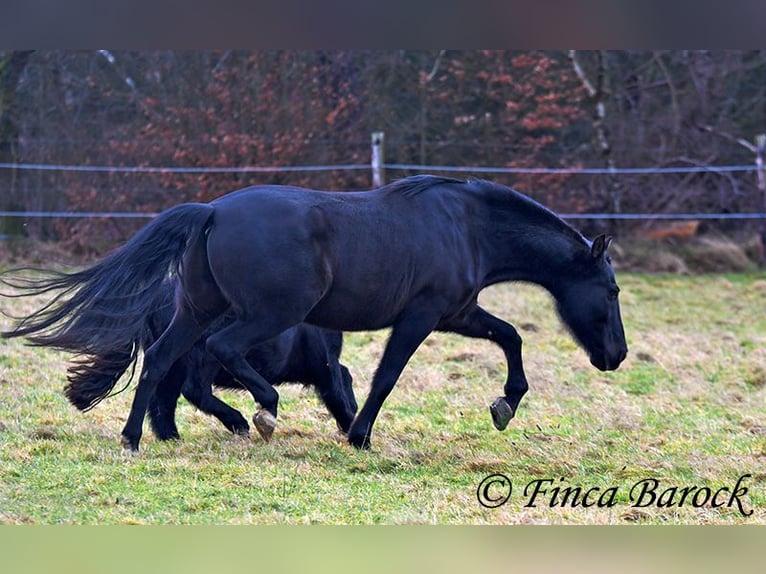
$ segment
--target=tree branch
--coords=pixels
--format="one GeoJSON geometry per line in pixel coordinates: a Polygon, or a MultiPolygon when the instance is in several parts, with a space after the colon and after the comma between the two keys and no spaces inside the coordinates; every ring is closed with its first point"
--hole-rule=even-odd
{"type": "Polygon", "coordinates": [[[722,131],[709,125],[698,125],[697,123],[696,127],[701,130],[712,134],[722,138],[730,142],[735,143],[755,154],[757,153],[757,146],[743,138],[739,138],[727,132],[722,131]]]}

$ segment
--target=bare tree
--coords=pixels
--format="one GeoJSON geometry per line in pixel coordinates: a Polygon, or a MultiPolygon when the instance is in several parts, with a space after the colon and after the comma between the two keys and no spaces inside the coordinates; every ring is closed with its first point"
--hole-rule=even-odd
{"type": "MultiPolygon", "coordinates": [[[[607,103],[610,97],[608,89],[608,73],[606,52],[602,51],[596,51],[595,79],[591,80],[579,61],[577,51],[571,49],[568,54],[575,73],[582,83],[588,96],[588,102],[593,107],[592,118],[593,130],[595,134],[597,150],[604,164],[609,171],[608,178],[609,193],[612,213],[617,214],[622,213],[622,187],[619,179],[614,171],[616,167],[607,124],[607,103]]],[[[616,223],[613,227],[617,228],[616,223]]]]}

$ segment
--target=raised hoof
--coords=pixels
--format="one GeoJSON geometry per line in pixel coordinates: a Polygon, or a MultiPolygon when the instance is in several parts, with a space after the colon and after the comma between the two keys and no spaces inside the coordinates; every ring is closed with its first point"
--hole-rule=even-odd
{"type": "Polygon", "coordinates": [[[495,428],[500,431],[504,431],[510,421],[514,416],[514,412],[504,397],[498,397],[490,406],[490,411],[495,428]]]}
{"type": "Polygon", "coordinates": [[[256,429],[265,442],[269,442],[276,426],[277,420],[270,412],[265,409],[260,409],[253,417],[253,422],[256,429]]]}

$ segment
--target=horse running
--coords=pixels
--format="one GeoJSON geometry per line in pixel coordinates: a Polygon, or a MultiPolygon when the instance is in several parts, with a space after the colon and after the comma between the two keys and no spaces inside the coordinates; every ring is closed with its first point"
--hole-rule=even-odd
{"type": "Polygon", "coordinates": [[[255,427],[268,437],[276,424],[278,397],[275,389],[244,359],[250,348],[302,322],[341,331],[392,329],[366,400],[349,428],[348,441],[357,448],[369,448],[373,425],[383,404],[414,351],[434,329],[493,341],[503,349],[509,365],[503,394],[489,406],[494,424],[500,431],[508,425],[528,387],[521,356],[521,338],[513,326],[482,309],[476,300],[481,289],[503,281],[526,281],[540,285],[552,294],[561,318],[598,370],[615,370],[626,357],[627,349],[618,300],[619,290],[607,251],[611,239],[601,235],[590,241],[545,207],[506,186],[482,180],[465,181],[425,175],[406,178],[375,190],[363,192],[327,192],[277,186],[256,186],[231,193],[206,204],[183,204],[164,211],[123,246],[87,269],[74,273],[59,273],[26,283],[28,293],[59,291],[49,304],[21,321],[7,336],[27,336],[32,343],[96,354],[123,347],[144,326],[153,294],[170,271],[179,277],[174,318],[158,340],[147,350],[129,416],[122,432],[123,447],[138,451],[143,422],[150,399],[174,362],[223,314],[232,313],[236,319],[207,338],[206,348],[256,399],[265,415],[255,427]]]}

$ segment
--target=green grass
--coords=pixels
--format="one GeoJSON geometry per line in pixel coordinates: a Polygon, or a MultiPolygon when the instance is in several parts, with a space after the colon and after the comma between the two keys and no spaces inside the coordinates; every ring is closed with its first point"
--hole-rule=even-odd
{"type": "MultiPolygon", "coordinates": [[[[766,274],[685,277],[621,274],[623,316],[630,347],[629,357],[618,371],[604,374],[594,369],[560,324],[546,293],[524,284],[496,286],[482,294],[483,305],[517,325],[524,339],[524,358],[530,389],[509,429],[500,434],[493,428],[487,406],[502,390],[506,370],[502,352],[490,343],[434,333],[416,353],[382,411],[375,428],[372,452],[358,452],[349,447],[313,394],[296,386],[283,386],[279,425],[271,442],[230,436],[220,424],[181,401],[177,421],[184,441],[161,443],[146,428],[139,455],[123,454],[118,440],[133,394],[129,391],[108,400],[86,414],[77,412],[63,397],[67,355],[23,345],[20,340],[0,341],[0,523],[85,524],[144,523],[207,524],[300,523],[766,523],[766,274]],[[628,496],[631,485],[645,478],[656,478],[664,489],[674,486],[729,487],[747,472],[746,518],[734,507],[634,508],[628,496]],[[539,496],[534,507],[525,506],[524,485],[548,477],[553,487],[618,488],[612,508],[550,505],[550,496],[539,496]],[[479,505],[475,492],[484,476],[501,472],[513,480],[514,492],[507,504],[492,510],[479,505]]],[[[343,359],[354,375],[358,400],[364,400],[387,333],[347,333],[343,359]]],[[[0,308],[15,315],[30,312],[40,301],[2,299],[0,308]]],[[[255,409],[249,396],[220,392],[221,396],[249,417],[255,409]]]]}

